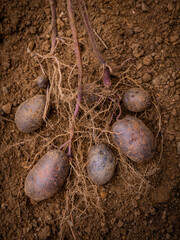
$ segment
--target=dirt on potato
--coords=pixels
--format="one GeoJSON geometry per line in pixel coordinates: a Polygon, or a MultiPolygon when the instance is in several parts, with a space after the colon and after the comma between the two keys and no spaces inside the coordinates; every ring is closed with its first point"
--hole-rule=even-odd
{"type": "MultiPolygon", "coordinates": [[[[180,2],[176,0],[112,0],[86,1],[89,15],[96,37],[98,45],[112,70],[112,87],[121,99],[124,91],[131,87],[142,87],[150,93],[153,105],[144,112],[138,113],[132,113],[125,109],[121,102],[113,107],[109,104],[114,96],[109,92],[108,97],[101,93],[103,86],[101,80],[102,72],[92,50],[76,1],[74,8],[83,65],[83,82],[88,93],[94,92],[95,96],[90,95],[91,107],[85,101],[75,125],[75,134],[72,147],[72,154],[70,175],[67,182],[54,197],[38,203],[29,199],[24,193],[24,181],[29,171],[40,158],[49,150],[58,148],[68,141],[72,112],[67,102],[72,102],[71,107],[75,107],[78,75],[77,71],[71,32],[66,7],[66,0],[57,1],[57,24],[59,37],[58,45],[53,58],[47,57],[44,61],[42,56],[47,56],[51,48],[51,14],[49,1],[27,1],[12,1],[2,0],[0,7],[0,149],[1,156],[0,167],[0,238],[5,240],[74,239],[110,239],[116,240],[153,239],[180,239],[179,209],[180,149],[179,113],[180,83],[179,52],[180,35],[179,28],[179,16],[180,2]],[[125,158],[111,143],[108,133],[116,119],[127,115],[139,117],[152,131],[156,139],[157,147],[154,159],[143,165],[134,163],[125,158]],[[42,74],[39,58],[46,73],[50,77],[51,109],[47,119],[40,129],[30,134],[24,134],[17,129],[14,120],[16,110],[21,103],[37,94],[46,94],[46,89],[39,89],[36,85],[36,78],[42,74]],[[86,179],[86,159],[88,150],[91,144],[96,144],[100,142],[107,143],[116,156],[117,164],[115,173],[111,181],[103,186],[95,186],[86,179]],[[92,108],[100,98],[102,103],[86,115],[85,111],[92,108]],[[106,126],[105,131],[102,131],[102,126],[106,126]],[[98,127],[93,125],[95,120],[98,127]],[[103,111],[102,107],[108,111],[103,111]]],[[[62,149],[67,153],[67,143],[62,149]]]]}

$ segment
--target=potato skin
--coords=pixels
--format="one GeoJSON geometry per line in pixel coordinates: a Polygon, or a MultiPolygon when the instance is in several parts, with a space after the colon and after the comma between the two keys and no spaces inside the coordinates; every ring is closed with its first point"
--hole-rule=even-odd
{"type": "Polygon", "coordinates": [[[155,142],[154,137],[152,133],[148,127],[139,119],[135,117],[130,116],[126,116],[126,117],[114,123],[112,127],[112,135],[117,147],[118,145],[125,155],[129,157],[132,161],[137,162],[141,162],[146,161],[152,159],[153,156],[155,152],[155,142]]]}
{"type": "Polygon", "coordinates": [[[59,188],[63,185],[67,177],[69,169],[69,164],[68,157],[62,151],[58,150],[52,150],[48,152],[36,163],[36,164],[30,171],[27,176],[25,181],[25,185],[24,189],[27,196],[37,201],[41,201],[47,199],[51,197],[58,192],[59,188]]]}
{"type": "Polygon", "coordinates": [[[35,96],[27,100],[20,105],[17,110],[15,116],[15,123],[19,130],[25,133],[30,133],[40,128],[43,123],[43,119],[42,118],[45,106],[46,100],[46,99],[45,95],[35,95],[35,96]]]}
{"type": "Polygon", "coordinates": [[[92,182],[98,185],[103,185],[107,183],[112,177],[114,173],[116,164],[115,158],[113,152],[104,144],[98,144],[100,145],[96,145],[92,146],[88,154],[87,171],[88,175],[92,182]]]}
{"type": "Polygon", "coordinates": [[[150,96],[148,92],[143,89],[139,88],[131,88],[124,92],[123,99],[123,103],[126,108],[130,111],[135,112],[140,112],[146,110],[151,104],[150,96]]]}

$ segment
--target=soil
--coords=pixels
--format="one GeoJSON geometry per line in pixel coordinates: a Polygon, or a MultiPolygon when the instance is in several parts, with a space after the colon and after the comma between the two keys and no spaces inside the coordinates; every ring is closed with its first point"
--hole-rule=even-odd
{"type": "MultiPolygon", "coordinates": [[[[149,92],[155,104],[148,110],[140,114],[130,113],[122,107],[124,114],[135,115],[144,120],[155,135],[159,130],[155,160],[156,166],[155,170],[145,177],[148,182],[143,190],[135,190],[135,185],[130,185],[122,170],[121,160],[118,161],[117,168],[114,176],[110,182],[102,187],[97,188],[101,208],[99,212],[92,203],[86,210],[83,205],[79,207],[82,213],[72,212],[71,219],[67,218],[62,226],[62,220],[66,203],[66,192],[68,192],[68,184],[64,186],[54,197],[38,203],[31,200],[24,194],[24,181],[29,171],[28,167],[35,157],[35,163],[46,151],[64,143],[64,139],[58,138],[51,142],[64,129],[68,128],[68,122],[57,123],[57,102],[52,100],[52,108],[49,118],[49,123],[43,125],[41,129],[31,134],[23,134],[17,128],[14,122],[14,118],[17,108],[22,102],[38,93],[42,93],[46,90],[38,90],[34,80],[42,74],[39,64],[32,53],[33,51],[42,54],[46,54],[50,51],[51,41],[51,14],[49,1],[27,1],[12,1],[2,0],[0,7],[0,45],[1,51],[0,78],[0,129],[1,137],[0,148],[1,156],[0,169],[1,173],[0,204],[0,238],[5,240],[28,239],[124,239],[180,239],[179,207],[180,201],[179,191],[180,169],[180,135],[178,118],[179,114],[180,82],[179,53],[180,33],[178,28],[180,3],[178,0],[124,0],[120,1],[110,0],[87,1],[88,10],[93,28],[106,45],[97,39],[103,55],[112,69],[113,74],[112,83],[115,84],[123,78],[126,73],[127,87],[140,85],[149,92]]],[[[74,5],[75,15],[83,60],[84,80],[91,84],[100,77],[99,65],[93,52],[76,4],[74,5]]],[[[66,1],[57,1],[57,17],[58,31],[61,37],[60,46],[61,51],[55,52],[62,62],[73,67],[75,63],[71,34],[66,7],[66,1]]],[[[67,84],[68,68],[62,66],[64,86],[67,84]]],[[[74,72],[72,80],[76,88],[77,72],[74,72]]],[[[117,160],[119,158],[116,151],[117,160]]],[[[137,170],[139,165],[135,165],[137,170]]]]}

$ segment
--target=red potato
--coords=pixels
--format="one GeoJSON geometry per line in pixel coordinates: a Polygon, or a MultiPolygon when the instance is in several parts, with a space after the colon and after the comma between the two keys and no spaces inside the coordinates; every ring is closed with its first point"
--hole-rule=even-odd
{"type": "Polygon", "coordinates": [[[107,183],[112,177],[114,173],[116,164],[115,158],[113,152],[104,144],[98,144],[100,145],[95,145],[92,147],[91,148],[89,152],[88,157],[87,169],[88,175],[92,182],[98,185],[103,185],[107,183]]]}
{"type": "Polygon", "coordinates": [[[36,164],[30,171],[27,176],[25,182],[25,187],[24,189],[27,196],[37,201],[39,201],[47,199],[51,197],[55,194],[57,193],[60,188],[64,183],[68,175],[69,168],[69,164],[68,157],[62,151],[58,150],[52,150],[48,152],[47,152],[36,164]]]}
{"type": "Polygon", "coordinates": [[[137,162],[141,162],[149,160],[154,156],[155,150],[155,140],[153,135],[149,128],[139,119],[135,117],[130,116],[126,116],[126,117],[114,123],[113,127],[112,128],[112,135],[114,140],[116,144],[122,151],[125,155],[129,157],[132,161],[137,162]]]}
{"type": "Polygon", "coordinates": [[[140,112],[146,110],[151,104],[150,96],[148,92],[141,88],[130,88],[124,92],[123,99],[123,103],[126,108],[130,111],[135,112],[140,112]]]}
{"type": "Polygon", "coordinates": [[[27,100],[20,105],[17,110],[15,116],[15,123],[19,130],[25,133],[31,133],[39,128],[40,128],[43,123],[44,122],[42,118],[45,106],[46,100],[46,99],[45,95],[35,95],[35,96],[27,100]]]}

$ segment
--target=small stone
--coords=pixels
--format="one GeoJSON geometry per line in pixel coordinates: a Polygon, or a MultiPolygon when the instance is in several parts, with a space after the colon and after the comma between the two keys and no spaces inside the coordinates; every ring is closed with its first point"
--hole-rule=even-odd
{"type": "Polygon", "coordinates": [[[12,103],[8,102],[10,103],[5,104],[2,108],[2,109],[6,114],[10,114],[11,113],[12,103]]]}
{"type": "Polygon", "coordinates": [[[120,220],[119,220],[118,225],[119,229],[120,228],[125,224],[120,220]]]}
{"type": "Polygon", "coordinates": [[[176,108],[173,108],[171,112],[172,116],[176,117],[177,116],[177,112],[176,108]]]}
{"type": "Polygon", "coordinates": [[[170,42],[172,42],[172,43],[177,41],[179,39],[179,35],[172,35],[174,36],[170,36],[170,42]]]}
{"type": "Polygon", "coordinates": [[[2,90],[5,96],[6,95],[8,94],[8,89],[5,87],[3,87],[2,90]]]}
{"type": "Polygon", "coordinates": [[[149,73],[145,73],[143,76],[143,80],[147,82],[150,81],[151,81],[152,78],[150,74],[149,73]]]}
{"type": "Polygon", "coordinates": [[[148,12],[149,11],[149,7],[143,2],[142,1],[142,6],[141,7],[143,12],[148,12]]]}
{"type": "Polygon", "coordinates": [[[103,191],[102,192],[101,190],[100,195],[103,200],[107,197],[107,192],[103,191]]]}
{"type": "Polygon", "coordinates": [[[148,66],[152,63],[153,59],[151,55],[147,55],[149,56],[144,57],[143,61],[144,65],[147,65],[148,66]]]}

